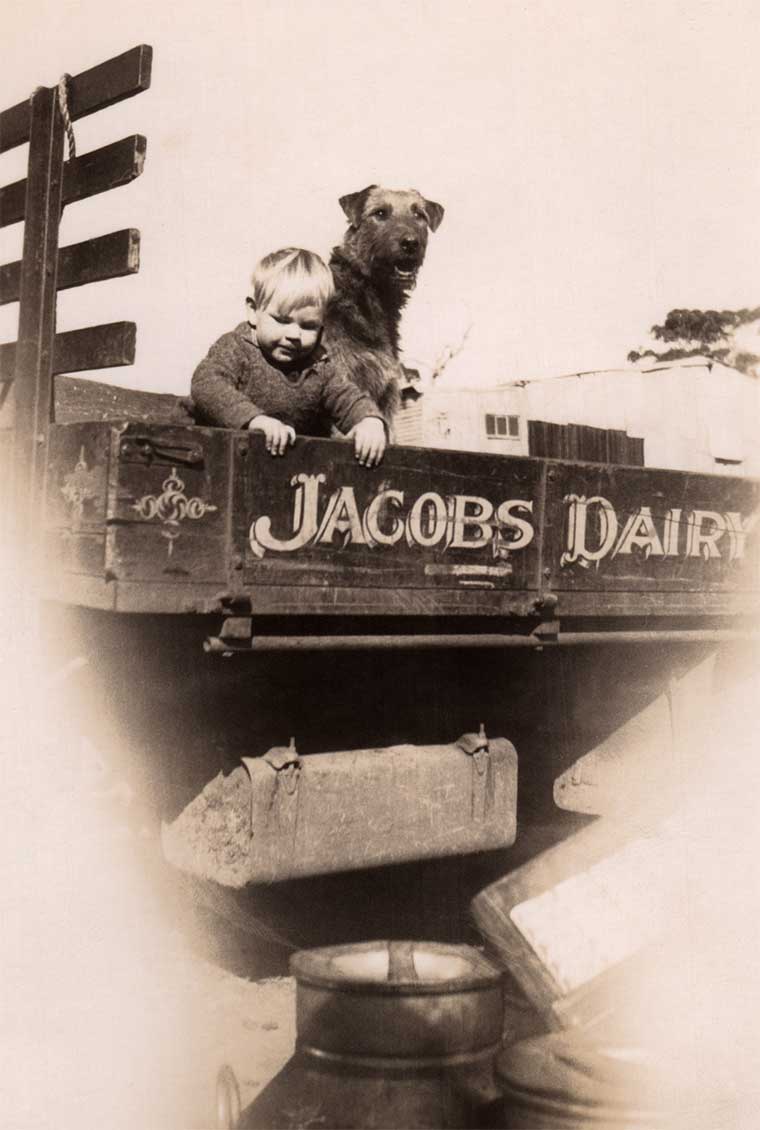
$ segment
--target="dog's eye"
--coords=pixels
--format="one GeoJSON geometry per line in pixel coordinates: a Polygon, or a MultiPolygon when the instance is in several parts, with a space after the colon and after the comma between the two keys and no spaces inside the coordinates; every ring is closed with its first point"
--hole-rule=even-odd
{"type": "Polygon", "coordinates": [[[423,211],[417,206],[413,206],[411,210],[413,216],[418,219],[425,220],[427,219],[423,211]]]}
{"type": "Polygon", "coordinates": [[[373,216],[378,219],[383,220],[388,218],[388,209],[384,208],[378,208],[373,212],[373,216]]]}

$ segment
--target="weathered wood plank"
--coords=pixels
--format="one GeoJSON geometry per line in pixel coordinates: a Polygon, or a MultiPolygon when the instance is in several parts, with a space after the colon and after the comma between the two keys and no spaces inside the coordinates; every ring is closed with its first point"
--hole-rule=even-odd
{"type": "Polygon", "coordinates": [[[15,370],[16,342],[0,343],[0,380],[4,385],[8,385],[13,382],[15,370]]]}
{"type": "Polygon", "coordinates": [[[134,363],[136,340],[136,323],[126,321],[106,324],[57,335],[54,350],[54,372],[59,373],[124,366],[134,363]]]}
{"type": "Polygon", "coordinates": [[[59,222],[61,210],[64,128],[54,92],[40,87],[31,98],[31,134],[26,203],[27,220],[24,231],[22,268],[20,278],[20,301],[18,339],[14,352],[14,373],[17,377],[15,411],[16,498],[23,545],[31,556],[36,545],[45,464],[47,433],[52,411],[52,377],[56,308],[56,286],[59,222]]]}
{"type": "Polygon", "coordinates": [[[21,260],[16,261],[0,265],[0,305],[5,305],[18,300],[20,289],[21,260]]]}
{"type": "MultiPolygon", "coordinates": [[[[82,155],[65,164],[63,182],[63,204],[69,204],[129,183],[143,172],[147,142],[143,135],[133,135],[82,155]]],[[[0,228],[22,220],[25,214],[27,181],[23,179],[4,186],[0,190],[0,228]]]]}
{"type": "MultiPolygon", "coordinates": [[[[250,591],[254,614],[264,617],[300,617],[307,615],[325,617],[325,622],[344,616],[387,618],[389,613],[405,618],[449,616],[453,620],[488,617],[490,625],[497,617],[508,619],[524,617],[536,593],[454,592],[450,590],[407,590],[402,604],[390,590],[377,587],[334,590],[288,586],[262,586],[250,591]]],[[[96,608],[116,608],[122,612],[199,613],[221,613],[219,581],[200,582],[191,577],[170,576],[164,581],[103,580],[102,576],[80,579],[77,585],[71,576],[53,575],[46,579],[49,598],[96,608]]],[[[744,616],[747,610],[747,594],[717,594],[704,606],[698,603],[694,594],[665,594],[652,612],[659,624],[675,616],[703,621],[707,617],[744,616]]],[[[587,594],[572,594],[566,614],[598,621],[600,616],[639,616],[648,602],[637,594],[637,607],[614,608],[587,594]]],[[[529,650],[521,648],[518,653],[525,660],[529,650]]]]}
{"type": "Polygon", "coordinates": [[[628,456],[627,461],[629,464],[643,467],[645,464],[645,442],[644,438],[636,437],[629,437],[628,442],[628,456]]]}
{"type": "MultiPolygon", "coordinates": [[[[135,229],[125,229],[59,249],[57,289],[61,290],[136,273],[139,269],[140,233],[135,229]]],[[[0,266],[0,306],[18,300],[20,291],[21,261],[17,261],[0,266]]]]}
{"type": "Polygon", "coordinates": [[[532,456],[606,463],[604,462],[643,466],[643,439],[629,437],[625,431],[572,424],[564,425],[535,420],[528,420],[529,452],[532,456]]]}
{"type": "MultiPolygon", "coordinates": [[[[148,89],[151,81],[152,49],[149,45],[139,45],[116,57],[74,76],[70,82],[68,98],[70,117],[75,121],[148,89]]],[[[29,140],[29,100],[25,100],[0,113],[0,152],[4,152],[29,140]]]]}
{"type": "MultiPolygon", "coordinates": [[[[116,322],[63,333],[56,335],[54,342],[52,370],[54,374],[123,366],[134,363],[136,338],[136,327],[134,322],[116,322]]],[[[16,360],[17,342],[0,344],[0,380],[5,381],[13,380],[16,360]]]]}
{"type": "Polygon", "coordinates": [[[126,421],[149,424],[194,424],[189,399],[174,395],[123,388],[97,381],[74,377],[60,376],[55,382],[55,395],[54,418],[56,423],[65,424],[87,421],[126,421]]]}

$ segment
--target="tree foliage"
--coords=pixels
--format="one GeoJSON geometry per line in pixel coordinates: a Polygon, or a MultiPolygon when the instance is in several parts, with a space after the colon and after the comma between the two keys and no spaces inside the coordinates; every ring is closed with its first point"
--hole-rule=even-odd
{"type": "Polygon", "coordinates": [[[651,326],[650,335],[670,348],[664,349],[649,348],[630,351],[628,360],[634,362],[647,357],[666,362],[697,356],[703,356],[731,365],[743,372],[760,376],[760,355],[748,350],[736,348],[735,337],[740,328],[760,320],[760,307],[734,311],[724,310],[673,309],[667,315],[662,325],[651,326]]]}

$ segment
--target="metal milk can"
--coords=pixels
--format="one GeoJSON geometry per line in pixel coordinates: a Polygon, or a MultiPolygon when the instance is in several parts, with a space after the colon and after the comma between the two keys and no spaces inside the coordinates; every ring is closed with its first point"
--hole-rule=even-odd
{"type": "Polygon", "coordinates": [[[640,1049],[572,1031],[554,1033],[522,1041],[503,1050],[496,1059],[495,1074],[502,1097],[491,1109],[485,1124],[511,1130],[623,1130],[663,1130],[669,1123],[655,1085],[656,1079],[651,1063],[640,1049]]]}
{"type": "Polygon", "coordinates": [[[348,1130],[438,1130],[478,1126],[479,1114],[498,1094],[493,1082],[492,1063],[501,1039],[503,1019],[502,974],[474,947],[423,942],[378,941],[298,952],[291,958],[291,970],[296,980],[296,1051],[289,1063],[241,1116],[240,1126],[288,1130],[309,1126],[348,1130]]]}

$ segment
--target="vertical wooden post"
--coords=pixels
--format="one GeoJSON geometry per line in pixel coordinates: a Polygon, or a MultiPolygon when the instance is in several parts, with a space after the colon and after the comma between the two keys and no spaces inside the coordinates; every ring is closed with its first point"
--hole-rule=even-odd
{"type": "Polygon", "coordinates": [[[58,241],[62,199],[64,129],[55,88],[37,88],[30,100],[30,137],[23,250],[20,286],[19,326],[15,368],[15,454],[18,532],[21,536],[20,550],[32,552],[39,532],[47,439],[52,412],[53,388],[52,366],[56,319],[58,241]]]}

